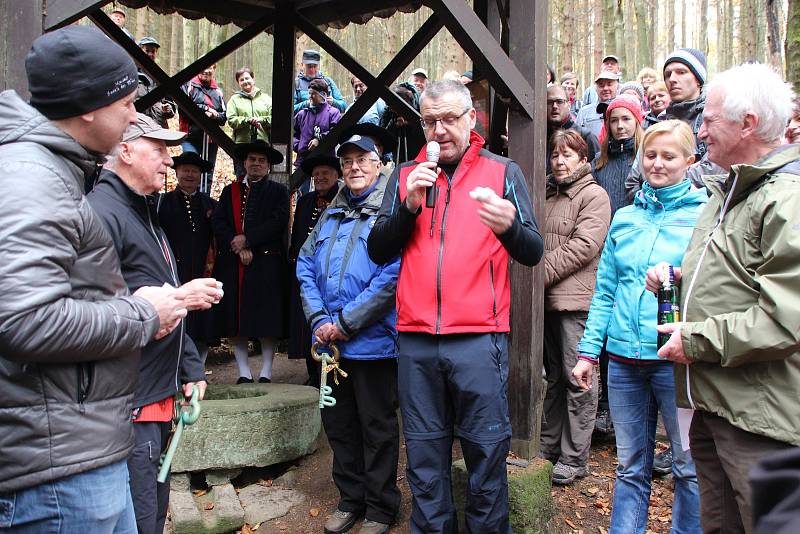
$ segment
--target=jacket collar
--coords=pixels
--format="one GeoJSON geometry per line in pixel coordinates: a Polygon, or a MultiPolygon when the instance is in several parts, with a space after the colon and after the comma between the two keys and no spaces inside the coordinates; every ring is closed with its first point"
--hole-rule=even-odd
{"type": "Polygon", "coordinates": [[[587,162],[576,169],[564,180],[560,183],[556,182],[552,174],[547,177],[546,194],[548,197],[559,194],[565,194],[571,199],[586,186],[596,181],[591,174],[591,164],[587,162]]]}
{"type": "Polygon", "coordinates": [[[780,145],[754,164],[734,164],[728,176],[723,182],[717,182],[716,187],[712,184],[712,189],[720,189],[720,193],[725,195],[729,189],[733,187],[731,204],[735,204],[748,196],[752,189],[766,176],[791,162],[800,158],[800,145],[780,145]]]}
{"type": "MultiPolygon", "coordinates": [[[[466,172],[473,163],[479,156],[480,151],[483,147],[485,143],[485,139],[472,129],[470,132],[469,144],[466,151],[459,161],[453,177],[454,182],[456,177],[466,172]]],[[[422,147],[414,162],[421,163],[426,161],[426,152],[427,142],[422,147]]]]}
{"type": "Polygon", "coordinates": [[[355,211],[358,210],[378,213],[376,212],[380,210],[382,204],[387,178],[385,174],[381,173],[375,183],[375,187],[369,195],[359,206],[352,208],[349,203],[348,196],[348,190],[346,186],[341,187],[329,206],[329,211],[334,212],[347,212],[351,210],[355,211]]]}
{"type": "Polygon", "coordinates": [[[686,178],[680,182],[671,186],[655,189],[645,180],[642,185],[642,189],[635,195],[634,204],[638,207],[646,209],[667,209],[689,204],[700,204],[706,202],[707,198],[707,193],[702,189],[693,189],[691,181],[686,178]]]}
{"type": "Polygon", "coordinates": [[[701,90],[700,96],[694,100],[679,102],[671,102],[666,109],[666,117],[670,119],[678,119],[688,123],[691,123],[699,114],[703,113],[706,99],[705,91],[701,90]]]}
{"type": "Polygon", "coordinates": [[[133,190],[115,173],[109,169],[103,168],[100,173],[96,186],[97,187],[101,184],[107,184],[113,195],[127,205],[131,207],[144,221],[148,220],[148,210],[149,212],[149,217],[154,223],[158,223],[157,207],[158,195],[141,195],[133,190]]]}
{"type": "Polygon", "coordinates": [[[634,152],[635,146],[635,139],[633,137],[619,141],[609,137],[608,140],[608,155],[620,155],[627,152],[634,152]]]}

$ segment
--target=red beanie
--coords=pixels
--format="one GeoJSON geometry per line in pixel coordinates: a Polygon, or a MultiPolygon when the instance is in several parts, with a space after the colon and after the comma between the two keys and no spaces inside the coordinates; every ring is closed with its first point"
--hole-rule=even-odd
{"type": "Polygon", "coordinates": [[[609,104],[604,114],[603,126],[599,138],[599,142],[602,143],[606,135],[606,120],[614,109],[623,108],[631,112],[639,124],[641,124],[644,117],[644,113],[641,102],[637,98],[632,95],[622,94],[614,98],[609,104]]]}

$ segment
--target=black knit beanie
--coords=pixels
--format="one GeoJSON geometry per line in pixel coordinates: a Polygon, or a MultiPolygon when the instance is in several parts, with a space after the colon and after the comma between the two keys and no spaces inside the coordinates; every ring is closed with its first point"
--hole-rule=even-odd
{"type": "Polygon", "coordinates": [[[54,120],[78,116],[99,109],[127,96],[137,88],[138,82],[136,65],[126,51],[97,29],[89,26],[72,25],[43,35],[35,40],[26,58],[26,70],[31,97],[30,104],[48,118],[54,120]]]}

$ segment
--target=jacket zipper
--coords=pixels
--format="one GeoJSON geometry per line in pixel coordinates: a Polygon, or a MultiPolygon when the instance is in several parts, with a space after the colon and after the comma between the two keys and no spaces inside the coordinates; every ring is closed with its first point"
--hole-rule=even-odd
{"type": "Polygon", "coordinates": [[[77,393],[77,400],[79,405],[79,409],[81,413],[85,412],[84,402],[87,396],[87,389],[84,384],[84,375],[85,363],[80,363],[76,365],[77,393]]]}
{"type": "MultiPolygon", "coordinates": [[[[738,174],[737,174],[723,203],[717,223],[710,231],[687,290],[684,297],[683,316],[684,322],[688,316],[689,302],[695,283],[706,254],[713,238],[714,232],[721,226],[728,209],[731,200],[738,180],[738,174]]],[[[686,387],[687,399],[692,410],[697,410],[691,394],[690,379],[690,365],[686,365],[686,387]]]]}
{"type": "MultiPolygon", "coordinates": [[[[145,210],[147,214],[149,227],[152,234],[156,241],[157,246],[162,250],[171,276],[175,287],[179,286],[176,273],[169,255],[168,249],[163,248],[166,241],[162,242],[153,225],[149,207],[145,198],[145,210]]],[[[179,374],[181,363],[183,348],[183,342],[185,322],[181,319],[180,326],[180,332],[177,363],[175,373],[175,383],[176,391],[180,391],[179,378],[179,374]]]]}
{"type": "Polygon", "coordinates": [[[492,311],[496,326],[500,326],[497,317],[497,313],[496,294],[494,284],[493,262],[490,258],[489,264],[490,284],[491,293],[492,297],[492,311]]]}
{"type": "Polygon", "coordinates": [[[437,311],[436,334],[440,334],[441,320],[442,298],[441,284],[442,268],[444,249],[445,227],[446,219],[449,205],[452,182],[452,180],[448,180],[448,185],[446,193],[445,206],[443,212],[440,234],[440,246],[437,273],[437,311]]]}

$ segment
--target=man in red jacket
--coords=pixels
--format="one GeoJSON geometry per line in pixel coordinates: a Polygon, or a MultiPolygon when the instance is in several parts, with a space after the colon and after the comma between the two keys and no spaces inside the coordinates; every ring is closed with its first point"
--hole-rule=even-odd
{"type": "Polygon", "coordinates": [[[402,253],[397,295],[399,344],[398,383],[408,461],[407,478],[414,497],[411,518],[412,532],[429,534],[457,532],[450,481],[452,437],[459,437],[469,473],[466,519],[468,532],[510,534],[505,460],[509,450],[511,433],[507,397],[508,364],[507,341],[510,308],[509,257],[531,267],[540,261],[544,244],[537,228],[523,174],[515,162],[483,150],[484,140],[473,130],[477,116],[468,90],[457,81],[439,81],[428,86],[421,100],[422,125],[428,142],[437,141],[440,147],[439,163],[427,162],[424,147],[416,159],[399,166],[388,183],[381,212],[368,240],[369,255],[377,263],[384,263],[402,253]],[[424,206],[427,188],[435,189],[435,205],[431,208],[424,206]]]}

